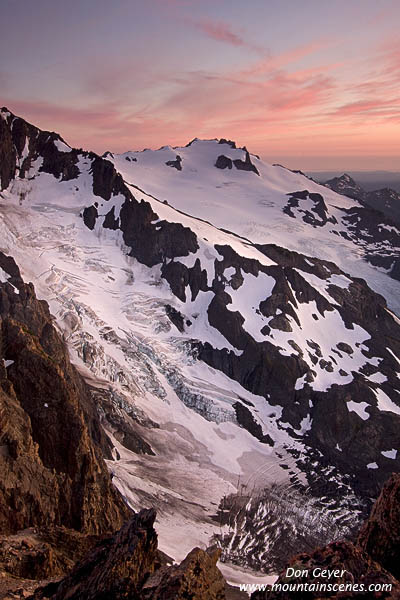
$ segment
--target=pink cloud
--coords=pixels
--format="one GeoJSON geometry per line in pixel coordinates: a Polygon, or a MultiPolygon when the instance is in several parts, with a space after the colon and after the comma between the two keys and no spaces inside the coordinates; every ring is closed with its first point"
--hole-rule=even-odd
{"type": "MultiPolygon", "coordinates": [[[[388,41],[371,56],[351,61],[355,80],[349,84],[348,70],[342,77],[342,63],[332,61],[306,68],[301,60],[332,44],[330,40],[319,39],[258,62],[239,72],[233,70],[222,76],[203,71],[176,73],[150,63],[133,68],[128,57],[117,68],[107,63],[96,69],[81,68],[81,106],[10,99],[6,103],[12,111],[47,129],[57,129],[72,146],[83,146],[100,152],[157,147],[165,144],[183,145],[194,137],[229,137],[261,154],[304,153],[343,155],[358,151],[360,156],[368,147],[381,154],[394,151],[400,137],[399,125],[400,102],[397,82],[400,72],[399,46],[392,40],[388,41]]],[[[223,23],[201,21],[202,26],[196,25],[205,35],[229,45],[244,48],[251,47],[242,36],[223,23]]]]}
{"type": "Polygon", "coordinates": [[[80,124],[83,122],[98,125],[107,126],[108,121],[118,118],[119,113],[109,105],[105,105],[91,108],[84,108],[65,106],[42,101],[21,101],[17,99],[9,99],[5,102],[9,104],[8,108],[13,112],[29,114],[33,116],[29,118],[44,119],[55,122],[60,119],[64,122],[80,124]]]}
{"type": "Polygon", "coordinates": [[[396,111],[398,114],[400,110],[400,97],[386,100],[372,99],[365,99],[346,104],[338,108],[333,114],[341,116],[353,115],[378,114],[396,111]]]}
{"type": "Polygon", "coordinates": [[[316,53],[332,44],[332,40],[328,38],[324,39],[315,40],[307,44],[301,45],[279,54],[262,60],[243,71],[243,74],[250,76],[262,75],[266,73],[281,69],[300,60],[305,57],[316,53]]]}
{"type": "Polygon", "coordinates": [[[246,42],[237,33],[233,32],[231,28],[228,24],[221,21],[213,21],[209,19],[204,19],[200,20],[189,20],[193,25],[209,37],[215,40],[227,43],[236,46],[245,46],[246,42]]]}
{"type": "Polygon", "coordinates": [[[260,53],[264,55],[269,53],[266,49],[259,45],[251,43],[244,39],[239,33],[235,32],[229,24],[223,21],[212,20],[208,18],[198,19],[193,19],[189,17],[185,18],[186,23],[194,27],[208,37],[213,40],[237,47],[242,47],[260,53]]]}

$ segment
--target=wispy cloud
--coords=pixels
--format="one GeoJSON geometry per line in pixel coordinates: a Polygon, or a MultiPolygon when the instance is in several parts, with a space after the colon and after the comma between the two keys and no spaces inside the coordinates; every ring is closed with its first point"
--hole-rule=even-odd
{"type": "MultiPolygon", "coordinates": [[[[99,152],[158,147],[163,144],[180,145],[195,137],[230,137],[261,154],[287,153],[344,155],[352,152],[365,153],[367,149],[389,154],[398,148],[400,113],[400,47],[397,40],[388,40],[371,50],[371,55],[353,58],[350,62],[337,61],[330,48],[335,42],[331,39],[318,38],[271,56],[255,57],[246,52],[247,65],[239,70],[228,66],[222,74],[206,70],[181,71],[144,59],[138,63],[133,55],[125,55],[117,66],[109,59],[80,65],[76,76],[82,96],[76,104],[22,100],[11,96],[4,102],[12,110],[45,128],[57,128],[70,144],[94,149],[99,152]]],[[[189,22],[204,35],[230,47],[255,50],[242,32],[236,31],[226,23],[202,20],[189,22]]]]}
{"type": "Polygon", "coordinates": [[[189,17],[184,18],[185,23],[195,28],[209,38],[222,43],[237,47],[247,48],[248,49],[265,55],[269,53],[269,51],[261,46],[250,42],[241,34],[234,30],[232,26],[226,22],[218,20],[213,20],[208,18],[196,19],[189,17]]]}
{"type": "Polygon", "coordinates": [[[342,93],[346,98],[346,102],[339,105],[332,111],[331,116],[346,119],[353,123],[367,117],[377,126],[387,120],[397,121],[400,117],[400,44],[397,39],[387,39],[376,47],[372,57],[368,56],[355,65],[355,70],[360,73],[358,82],[353,83],[342,89],[342,93]]]}
{"type": "Polygon", "coordinates": [[[400,114],[400,97],[385,100],[379,99],[366,99],[353,102],[344,105],[340,107],[332,114],[342,116],[356,115],[362,118],[368,115],[393,115],[393,112],[400,114]]]}
{"type": "Polygon", "coordinates": [[[208,37],[214,40],[230,44],[234,46],[245,46],[247,45],[245,41],[241,36],[234,32],[228,24],[221,21],[213,21],[209,19],[196,20],[192,19],[188,19],[186,20],[208,37]]]}
{"type": "Polygon", "coordinates": [[[313,54],[315,54],[332,44],[332,39],[328,38],[322,38],[310,42],[290,49],[275,55],[270,55],[262,60],[252,65],[243,72],[243,74],[251,76],[263,75],[292,65],[304,58],[313,54]]]}

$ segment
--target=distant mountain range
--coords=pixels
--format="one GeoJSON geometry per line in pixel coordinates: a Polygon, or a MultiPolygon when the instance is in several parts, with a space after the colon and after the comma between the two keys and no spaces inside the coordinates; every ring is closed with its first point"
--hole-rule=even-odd
{"type": "MultiPolygon", "coordinates": [[[[394,190],[400,193],[400,172],[379,170],[369,171],[360,171],[346,170],[345,172],[361,186],[365,191],[372,191],[386,187],[394,190]]],[[[336,177],[340,177],[345,171],[333,171],[307,171],[307,175],[311,176],[315,180],[322,183],[336,177]]]]}
{"type": "Polygon", "coordinates": [[[368,191],[360,185],[348,174],[344,174],[339,177],[335,177],[322,184],[339,193],[359,201],[368,206],[381,212],[398,224],[400,224],[400,193],[387,187],[370,191],[368,191]]]}

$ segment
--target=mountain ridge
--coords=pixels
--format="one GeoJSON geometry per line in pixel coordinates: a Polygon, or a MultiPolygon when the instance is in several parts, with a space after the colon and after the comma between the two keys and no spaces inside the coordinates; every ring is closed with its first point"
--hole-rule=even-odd
{"type": "Polygon", "coordinates": [[[361,185],[357,184],[354,179],[347,174],[343,175],[324,182],[324,185],[337,192],[343,194],[360,201],[365,205],[380,211],[393,220],[393,224],[399,225],[400,221],[400,193],[389,187],[366,191],[361,185]]]}
{"type": "MultiPolygon", "coordinates": [[[[44,295],[50,296],[58,324],[68,339],[75,360],[106,380],[120,419],[130,422],[154,453],[141,455],[142,466],[112,434],[114,481],[133,507],[152,501],[160,504],[171,518],[178,505],[173,487],[180,466],[172,460],[167,483],[159,470],[165,467],[166,439],[172,440],[178,457],[200,466],[191,473],[193,489],[202,498],[198,482],[205,465],[216,479],[207,510],[199,502],[191,519],[207,523],[207,536],[213,530],[211,501],[218,505],[223,496],[223,485],[233,494],[238,472],[248,479],[254,470],[245,453],[257,457],[257,464],[273,464],[272,478],[287,479],[300,488],[309,487],[318,496],[322,473],[329,474],[329,495],[345,512],[351,503],[362,513],[391,471],[399,468],[399,457],[391,451],[399,446],[398,363],[400,337],[398,319],[387,309],[385,300],[328,258],[331,248],[345,248],[372,278],[376,274],[395,290],[396,281],[369,261],[396,261],[396,232],[392,232],[393,248],[376,249],[380,216],[325,189],[299,174],[266,165],[252,154],[250,161],[259,174],[250,167],[247,150],[197,140],[179,151],[181,170],[165,162],[176,162],[177,150],[147,151],[138,156],[114,157],[112,162],[89,152],[57,147],[52,139],[2,116],[1,121],[8,131],[2,151],[17,141],[10,165],[2,180],[3,238],[44,295]],[[268,221],[247,237],[243,233],[257,201],[266,202],[256,217],[271,215],[275,228],[268,221]],[[294,250],[306,240],[315,240],[329,252],[320,258],[294,250]],[[153,497],[145,486],[146,467],[156,485],[171,500],[169,509],[158,492],[153,497]],[[354,241],[367,224],[373,239],[365,253],[354,241]],[[297,236],[283,236],[283,244],[290,242],[289,250],[274,242],[288,225],[297,236]],[[182,438],[171,436],[171,418],[181,428],[182,438]],[[26,242],[38,265],[26,262],[26,242]],[[215,165],[222,154],[226,159],[223,170],[215,165]],[[201,218],[208,212],[213,217],[208,223],[201,218]],[[144,426],[146,418],[159,426],[144,426]]],[[[191,510],[189,485],[180,510],[191,510]]],[[[163,536],[171,533],[161,524],[163,536]]]]}

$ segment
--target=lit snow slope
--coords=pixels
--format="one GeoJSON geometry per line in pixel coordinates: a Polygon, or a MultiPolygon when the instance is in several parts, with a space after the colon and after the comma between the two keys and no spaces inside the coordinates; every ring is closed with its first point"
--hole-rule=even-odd
{"type": "Polygon", "coordinates": [[[321,480],[325,482],[323,495],[337,498],[337,507],[364,506],[392,471],[400,471],[400,402],[398,373],[400,369],[400,324],[383,297],[370,289],[365,281],[351,276],[362,274],[385,291],[393,307],[397,283],[379,262],[387,255],[395,263],[398,232],[377,213],[364,213],[363,207],[281,167],[271,167],[227,143],[195,141],[186,149],[133,153],[114,158],[115,164],[93,153],[72,149],[56,134],[41,131],[3,109],[0,120],[0,248],[16,259],[25,278],[34,282],[38,296],[47,300],[70,348],[72,357],[92,384],[104,425],[114,443],[113,480],[135,509],[148,504],[157,506],[161,547],[178,558],[195,545],[206,544],[219,527],[214,517],[222,498],[236,492],[240,483],[251,481],[254,490],[274,481],[290,482],[321,495],[321,480]]]}
{"type": "Polygon", "coordinates": [[[355,275],[365,278],[372,288],[385,296],[391,308],[400,316],[400,230],[380,213],[362,206],[357,201],[338,194],[316,183],[299,172],[293,172],[281,166],[267,164],[226,140],[194,140],[183,148],[164,147],[156,151],[129,152],[119,155],[106,154],[127,182],[131,182],[148,193],[180,210],[209,221],[216,226],[236,233],[257,244],[274,243],[290,249],[335,262],[341,268],[355,275]]]}

